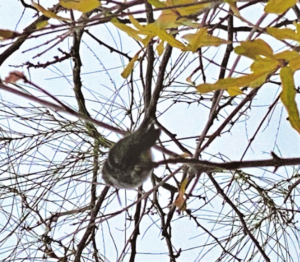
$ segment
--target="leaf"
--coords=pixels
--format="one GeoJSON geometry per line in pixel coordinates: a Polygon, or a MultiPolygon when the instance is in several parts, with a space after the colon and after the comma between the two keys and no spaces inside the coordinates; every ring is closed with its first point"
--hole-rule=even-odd
{"type": "Polygon", "coordinates": [[[162,41],[166,41],[167,42],[173,47],[174,47],[178,48],[182,50],[186,48],[185,47],[184,44],[175,39],[173,35],[166,33],[166,31],[161,29],[154,23],[149,24],[145,26],[140,25],[137,20],[135,20],[131,15],[129,18],[137,29],[139,29],[140,30],[136,30],[130,27],[119,22],[116,18],[112,18],[111,21],[116,27],[125,32],[131,37],[132,37],[136,40],[141,42],[146,46],[153,37],[158,36],[162,41]],[[146,39],[142,39],[138,34],[147,35],[146,39]]]}
{"type": "Polygon", "coordinates": [[[175,206],[179,208],[179,209],[184,211],[185,209],[186,211],[186,201],[185,196],[184,198],[187,183],[188,179],[186,177],[183,182],[181,184],[178,196],[176,198],[175,203],[174,201],[175,206]]]}
{"type": "Polygon", "coordinates": [[[96,8],[100,6],[100,1],[96,0],[59,0],[60,5],[68,9],[78,10],[79,11],[85,13],[91,11],[96,8]]]}
{"type": "Polygon", "coordinates": [[[197,91],[201,93],[206,93],[211,92],[217,90],[226,89],[224,90],[229,89],[229,93],[236,92],[238,93],[237,88],[248,86],[254,88],[261,86],[265,81],[269,73],[267,72],[262,72],[258,73],[255,73],[235,78],[231,78],[221,79],[214,84],[207,84],[207,83],[196,86],[197,91]]]}
{"type": "Polygon", "coordinates": [[[269,34],[279,40],[290,39],[290,40],[294,40],[299,42],[300,40],[300,35],[293,30],[289,28],[284,28],[280,29],[280,28],[269,27],[266,29],[269,34]]]}
{"type": "MultiPolygon", "coordinates": [[[[140,24],[132,15],[129,15],[129,19],[131,23],[132,23],[134,27],[140,31],[146,30],[145,29],[145,27],[140,24]]],[[[115,20],[117,21],[119,20],[115,19],[114,22],[115,20]]]]}
{"type": "Polygon", "coordinates": [[[292,127],[300,134],[300,122],[299,113],[295,99],[296,95],[296,91],[294,83],[293,74],[293,70],[289,67],[283,67],[280,71],[280,76],[282,83],[282,87],[281,100],[285,107],[288,113],[289,117],[289,121],[292,127]]]}
{"type": "Polygon", "coordinates": [[[53,12],[50,11],[46,9],[40,5],[36,3],[31,0],[32,5],[40,12],[45,16],[49,18],[52,18],[63,21],[71,21],[70,19],[62,17],[57,15],[53,12]]]}
{"type": "Polygon", "coordinates": [[[147,0],[148,2],[149,3],[155,7],[158,8],[163,8],[168,6],[164,3],[166,2],[161,2],[158,0],[147,0]]]}
{"type": "Polygon", "coordinates": [[[238,9],[236,5],[236,0],[224,0],[225,3],[228,3],[231,9],[235,16],[240,17],[241,17],[241,16],[238,9]]]}
{"type": "Polygon", "coordinates": [[[142,38],[139,36],[140,32],[124,24],[119,22],[117,18],[112,18],[110,22],[119,29],[125,32],[129,36],[133,38],[138,41],[142,41],[142,38]]]}
{"type": "Polygon", "coordinates": [[[36,29],[40,29],[46,27],[48,25],[48,21],[46,20],[44,21],[40,21],[35,23],[36,29]]]}
{"type": "Polygon", "coordinates": [[[289,62],[293,59],[294,59],[298,57],[300,57],[299,53],[295,51],[286,50],[286,51],[281,52],[274,55],[274,58],[278,60],[283,60],[287,62],[289,62]]]}
{"type": "Polygon", "coordinates": [[[21,34],[19,33],[14,31],[8,30],[0,29],[0,41],[3,40],[12,39],[19,36],[21,34]]]}
{"type": "Polygon", "coordinates": [[[133,16],[129,16],[129,18],[131,22],[138,30],[136,30],[122,23],[121,24],[117,18],[113,18],[111,19],[111,23],[119,29],[125,32],[129,36],[136,40],[137,41],[141,42],[144,46],[148,46],[147,45],[155,35],[148,31],[147,31],[145,27],[140,24],[139,23],[133,16]],[[147,37],[143,39],[143,38],[139,36],[139,34],[143,35],[147,35],[147,37]]]}
{"type": "Polygon", "coordinates": [[[194,54],[200,47],[207,46],[218,46],[222,44],[226,44],[230,42],[220,38],[209,35],[207,31],[207,28],[203,27],[194,34],[187,34],[181,37],[183,38],[189,42],[189,44],[185,49],[184,51],[192,51],[194,54]]]}
{"type": "Polygon", "coordinates": [[[294,72],[300,69],[300,56],[299,56],[295,58],[290,61],[289,66],[293,71],[294,72]]]}
{"type": "Polygon", "coordinates": [[[161,2],[157,0],[149,0],[148,2],[157,8],[161,8],[177,6],[189,4],[194,4],[189,6],[183,7],[174,8],[163,10],[160,15],[155,22],[158,28],[163,29],[172,28],[176,28],[181,25],[190,26],[194,28],[199,27],[198,23],[194,23],[188,16],[198,13],[203,9],[211,6],[214,4],[211,2],[201,3],[194,0],[168,0],[165,2],[161,2]]]}
{"type": "Polygon", "coordinates": [[[256,73],[260,73],[267,72],[271,73],[278,69],[278,66],[279,68],[281,64],[278,60],[271,58],[265,58],[257,57],[255,61],[251,64],[250,68],[252,72],[256,73]]]}
{"type": "Polygon", "coordinates": [[[180,25],[178,18],[178,15],[173,12],[169,10],[164,10],[155,22],[155,23],[159,29],[176,28],[180,25]]]}
{"type": "Polygon", "coordinates": [[[269,0],[266,5],[264,11],[268,13],[273,13],[280,14],[286,11],[290,8],[294,6],[297,2],[297,0],[269,0]]]}
{"type": "Polygon", "coordinates": [[[161,56],[163,54],[164,50],[164,41],[159,41],[161,42],[157,45],[156,50],[159,56],[161,56]]]}
{"type": "Polygon", "coordinates": [[[7,83],[14,83],[21,79],[25,79],[25,77],[23,73],[24,72],[17,71],[13,71],[11,72],[10,72],[8,76],[5,78],[4,82],[7,83]]]}
{"type": "Polygon", "coordinates": [[[227,89],[227,91],[231,97],[236,96],[244,93],[243,92],[239,87],[231,87],[227,89]]]}
{"type": "Polygon", "coordinates": [[[129,63],[125,68],[121,74],[122,77],[126,79],[131,73],[133,70],[134,64],[137,60],[139,56],[139,54],[141,51],[141,50],[137,52],[135,56],[131,59],[129,63]]]}
{"type": "Polygon", "coordinates": [[[258,57],[256,56],[263,56],[272,58],[273,56],[273,51],[271,47],[264,41],[260,39],[256,39],[258,40],[248,41],[242,42],[241,45],[234,48],[235,53],[248,57],[254,60],[258,57]]]}
{"type": "Polygon", "coordinates": [[[210,7],[213,5],[213,1],[209,2],[210,1],[206,1],[206,3],[201,3],[201,1],[197,2],[193,0],[166,0],[166,4],[170,7],[180,5],[191,4],[195,3],[195,5],[194,5],[183,7],[174,8],[174,11],[178,13],[179,13],[179,17],[183,16],[187,16],[198,13],[202,10],[210,7]]]}
{"type": "Polygon", "coordinates": [[[169,34],[164,31],[166,30],[162,30],[156,26],[156,25],[152,23],[153,24],[147,24],[149,25],[145,26],[145,29],[150,32],[157,36],[162,40],[168,42],[168,44],[172,46],[173,47],[180,48],[178,49],[184,50],[185,48],[184,44],[175,39],[174,36],[169,34]]]}

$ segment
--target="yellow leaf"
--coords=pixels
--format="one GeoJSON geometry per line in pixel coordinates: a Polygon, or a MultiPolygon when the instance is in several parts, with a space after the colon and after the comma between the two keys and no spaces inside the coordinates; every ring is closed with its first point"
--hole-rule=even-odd
{"type": "Polygon", "coordinates": [[[207,33],[207,28],[203,27],[194,34],[187,34],[181,37],[183,38],[189,42],[189,44],[185,49],[184,51],[192,51],[193,53],[197,51],[200,47],[207,46],[218,46],[222,44],[226,44],[229,43],[229,42],[220,38],[212,36],[207,33]]]}
{"type": "Polygon", "coordinates": [[[174,12],[175,11],[179,13],[179,16],[188,16],[197,13],[206,8],[208,8],[212,6],[214,1],[203,3],[202,4],[200,0],[199,2],[192,0],[166,0],[166,2],[167,6],[171,7],[172,6],[183,5],[188,4],[197,3],[197,4],[189,6],[184,7],[174,8],[174,12]]]}
{"type": "Polygon", "coordinates": [[[181,210],[186,210],[186,201],[184,196],[185,192],[188,179],[186,177],[183,182],[181,184],[180,188],[179,193],[174,203],[176,207],[177,207],[181,210]]]}
{"type": "Polygon", "coordinates": [[[167,7],[166,3],[164,2],[163,2],[156,0],[147,0],[149,4],[155,6],[153,7],[160,8],[167,7]]]}
{"type": "Polygon", "coordinates": [[[272,58],[265,58],[257,57],[255,61],[251,64],[250,68],[252,72],[257,73],[267,72],[271,73],[275,70],[277,70],[280,65],[280,61],[277,60],[272,58]]]}
{"type": "Polygon", "coordinates": [[[142,38],[137,34],[140,34],[140,32],[124,24],[119,22],[117,18],[112,18],[110,22],[119,29],[127,33],[128,35],[129,36],[133,38],[138,41],[142,41],[142,38]]]}
{"type": "Polygon", "coordinates": [[[137,52],[135,56],[131,59],[129,63],[125,68],[121,74],[122,77],[126,79],[131,73],[133,70],[135,60],[136,62],[139,56],[140,51],[141,53],[141,49],[139,52],[137,52]]]}
{"type": "Polygon", "coordinates": [[[264,10],[268,13],[273,13],[280,14],[286,11],[290,8],[294,6],[297,2],[297,0],[269,0],[266,5],[264,10]]]}
{"type": "Polygon", "coordinates": [[[111,19],[111,23],[119,29],[125,32],[126,33],[131,37],[137,41],[140,41],[144,46],[148,46],[147,45],[155,35],[147,30],[146,31],[146,27],[141,25],[138,21],[131,16],[129,16],[129,18],[132,23],[138,30],[136,30],[124,24],[119,22],[117,18],[113,18],[111,19]],[[147,35],[147,37],[143,39],[138,35],[147,35]]]}
{"type": "Polygon", "coordinates": [[[235,16],[240,17],[241,17],[241,16],[238,9],[236,5],[236,0],[224,0],[225,3],[228,3],[231,9],[235,16]]]}
{"type": "Polygon", "coordinates": [[[236,96],[242,94],[243,94],[243,93],[242,89],[241,91],[239,87],[231,87],[227,89],[227,91],[231,97],[236,96]]]}
{"type": "Polygon", "coordinates": [[[174,47],[178,48],[182,50],[186,48],[185,47],[184,44],[175,39],[174,36],[169,34],[164,30],[159,29],[156,25],[152,23],[153,24],[148,24],[146,27],[145,25],[145,29],[150,32],[157,36],[162,40],[168,42],[168,44],[174,47]]]}
{"type": "Polygon", "coordinates": [[[159,41],[161,42],[157,45],[156,50],[159,56],[161,56],[163,54],[164,50],[164,41],[159,41]]]}
{"type": "Polygon", "coordinates": [[[40,29],[46,27],[48,25],[48,21],[47,20],[38,22],[35,23],[36,29],[40,29]]]}
{"type": "Polygon", "coordinates": [[[19,33],[14,31],[8,30],[6,30],[0,29],[0,40],[12,39],[20,35],[19,33]]]}
{"type": "Polygon", "coordinates": [[[36,3],[31,0],[32,5],[40,12],[45,16],[49,18],[52,18],[63,21],[71,21],[70,19],[59,16],[52,12],[46,9],[40,5],[36,3]]]}
{"type": "MultiPolygon", "coordinates": [[[[134,27],[140,31],[146,30],[145,29],[145,27],[138,22],[132,15],[129,15],[129,19],[131,23],[132,23],[134,27]]],[[[117,19],[115,17],[114,21],[117,21],[119,23],[117,19]]]]}
{"type": "Polygon", "coordinates": [[[299,57],[299,53],[295,51],[291,51],[287,50],[282,52],[281,52],[274,55],[274,58],[278,60],[283,60],[287,62],[288,62],[295,58],[299,57]]]}
{"type": "Polygon", "coordinates": [[[198,2],[194,0],[168,0],[165,2],[161,2],[157,0],[149,0],[148,2],[157,8],[170,7],[183,5],[190,4],[195,4],[190,6],[182,7],[175,7],[171,9],[163,10],[159,17],[156,19],[155,23],[160,29],[175,28],[181,25],[191,26],[195,28],[200,26],[192,22],[191,18],[188,18],[190,15],[198,13],[203,9],[211,6],[215,4],[214,1],[204,3],[198,2]]]}
{"type": "Polygon", "coordinates": [[[214,91],[220,89],[225,89],[227,88],[223,88],[220,86],[219,85],[217,81],[215,84],[205,83],[198,85],[194,88],[196,88],[198,92],[202,93],[206,93],[214,91]]]}
{"type": "Polygon", "coordinates": [[[267,72],[262,72],[258,73],[255,73],[235,78],[231,78],[221,79],[214,84],[207,84],[207,83],[196,86],[197,91],[201,93],[206,93],[211,92],[216,90],[227,89],[232,89],[228,92],[238,92],[237,88],[248,86],[249,87],[255,88],[261,86],[265,81],[269,73],[267,72]]]}
{"type": "Polygon", "coordinates": [[[289,39],[297,41],[300,41],[300,35],[295,32],[296,31],[289,28],[283,28],[281,29],[272,27],[268,27],[267,29],[267,33],[268,33],[272,36],[279,40],[289,39]]]}
{"type": "Polygon", "coordinates": [[[155,22],[155,23],[159,29],[176,28],[180,25],[178,18],[178,15],[173,12],[169,10],[164,10],[155,22]]]}
{"type": "Polygon", "coordinates": [[[163,8],[168,6],[164,3],[166,2],[161,2],[158,0],[147,0],[148,2],[149,3],[155,7],[158,8],[163,8]]]}
{"type": "Polygon", "coordinates": [[[296,28],[297,35],[298,34],[300,34],[300,23],[297,23],[293,22],[293,24],[296,28]]]}
{"type": "Polygon", "coordinates": [[[282,83],[282,87],[281,100],[285,107],[288,113],[289,117],[289,121],[292,127],[300,134],[300,122],[299,113],[295,99],[296,95],[296,93],[293,76],[293,70],[289,67],[283,67],[280,71],[280,76],[282,83]]]}
{"type": "Polygon", "coordinates": [[[91,11],[96,8],[100,6],[100,1],[96,0],[59,0],[59,1],[61,5],[62,6],[68,9],[78,10],[79,11],[85,13],[91,11]]]}
{"type": "Polygon", "coordinates": [[[240,46],[235,47],[234,51],[238,54],[241,55],[248,57],[254,60],[255,60],[257,56],[263,56],[272,58],[273,56],[273,51],[271,47],[264,41],[260,39],[256,39],[258,40],[248,41],[242,42],[240,46]]]}
{"type": "Polygon", "coordinates": [[[149,34],[146,38],[142,39],[141,42],[144,46],[147,46],[150,41],[151,41],[154,36],[154,35],[149,34]]]}
{"type": "Polygon", "coordinates": [[[294,72],[300,69],[300,56],[299,56],[295,58],[290,61],[289,66],[292,70],[294,72]]]}

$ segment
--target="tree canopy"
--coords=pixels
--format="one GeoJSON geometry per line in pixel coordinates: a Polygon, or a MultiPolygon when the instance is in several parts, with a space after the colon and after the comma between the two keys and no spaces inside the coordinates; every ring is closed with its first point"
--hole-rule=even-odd
{"type": "Polygon", "coordinates": [[[0,95],[1,134],[0,219],[0,261],[262,261],[299,261],[299,209],[298,205],[300,152],[299,80],[300,56],[300,13],[298,0],[165,0],[134,0],[130,1],[100,0],[21,0],[17,2],[6,1],[0,8],[3,14],[0,31],[0,62],[1,68],[0,95]],[[154,159],[152,174],[142,186],[135,190],[116,189],[105,184],[101,176],[101,169],[111,147],[125,135],[138,129],[143,120],[151,119],[162,134],[153,149],[154,159]]]}

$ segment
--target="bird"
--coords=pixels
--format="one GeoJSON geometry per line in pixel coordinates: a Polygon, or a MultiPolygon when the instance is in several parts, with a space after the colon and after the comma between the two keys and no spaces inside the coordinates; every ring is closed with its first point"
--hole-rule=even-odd
{"type": "Polygon", "coordinates": [[[102,170],[102,177],[107,185],[115,187],[117,189],[133,189],[139,187],[151,175],[153,168],[153,159],[151,151],[151,147],[154,146],[161,133],[160,129],[155,128],[153,123],[145,125],[141,125],[139,129],[123,138],[113,145],[109,151],[108,156],[103,165],[102,170]]]}

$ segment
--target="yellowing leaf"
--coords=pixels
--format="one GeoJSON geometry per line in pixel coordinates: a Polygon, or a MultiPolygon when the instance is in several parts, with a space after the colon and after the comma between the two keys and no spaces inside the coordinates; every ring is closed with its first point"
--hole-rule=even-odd
{"type": "Polygon", "coordinates": [[[187,34],[181,37],[183,38],[189,42],[189,44],[185,49],[184,51],[190,51],[195,52],[199,49],[198,48],[205,46],[220,46],[218,45],[229,43],[229,42],[220,38],[212,36],[207,33],[207,28],[203,27],[194,34],[187,34]]]}
{"type": "Polygon", "coordinates": [[[157,45],[156,50],[159,56],[161,56],[163,54],[164,50],[164,41],[159,41],[161,42],[157,45]]]}
{"type": "Polygon", "coordinates": [[[138,41],[140,41],[144,46],[148,46],[147,45],[155,35],[145,29],[147,28],[139,24],[139,22],[131,16],[129,16],[129,18],[132,23],[138,30],[136,30],[124,24],[119,22],[117,18],[112,18],[111,21],[114,25],[115,26],[126,33],[131,37],[138,41]],[[147,35],[147,37],[143,39],[138,35],[147,35]]]}
{"type": "Polygon", "coordinates": [[[280,60],[285,60],[287,62],[291,61],[291,60],[300,56],[298,52],[295,51],[291,51],[287,50],[282,52],[281,52],[274,55],[274,58],[280,60]]]}
{"type": "Polygon", "coordinates": [[[186,201],[184,196],[185,192],[188,179],[186,177],[183,182],[181,184],[180,188],[179,193],[174,203],[176,207],[177,207],[181,210],[186,210],[186,201]]]}
{"type": "Polygon", "coordinates": [[[191,26],[195,28],[200,26],[192,22],[191,18],[188,18],[190,15],[198,13],[203,9],[215,5],[216,0],[211,2],[207,1],[206,3],[201,3],[201,1],[189,0],[168,0],[165,2],[161,2],[157,0],[149,0],[147,1],[157,8],[173,7],[175,8],[167,9],[163,10],[159,17],[156,19],[155,23],[159,29],[163,29],[172,28],[176,28],[181,25],[191,26]],[[185,4],[193,4],[185,7],[175,7],[177,6],[187,5],[185,4]]]}
{"type": "Polygon", "coordinates": [[[282,83],[282,87],[281,100],[285,107],[288,113],[289,117],[289,121],[292,127],[300,134],[300,122],[299,113],[295,99],[296,95],[296,93],[293,76],[293,70],[289,67],[283,67],[280,71],[280,76],[282,83]]]}
{"type": "Polygon", "coordinates": [[[271,73],[272,72],[275,70],[277,70],[280,65],[280,61],[277,60],[272,58],[265,58],[257,57],[255,61],[252,63],[250,67],[252,72],[258,73],[267,72],[271,73]]]}
{"type": "Polygon", "coordinates": [[[138,41],[140,41],[143,39],[139,36],[140,32],[124,24],[119,22],[117,18],[113,18],[112,20],[111,18],[111,23],[118,28],[123,31],[127,33],[128,35],[129,36],[133,38],[138,41]]]}
{"type": "Polygon", "coordinates": [[[293,22],[293,24],[296,28],[296,31],[299,35],[300,33],[300,23],[293,22]]]}
{"type": "Polygon", "coordinates": [[[268,33],[277,39],[281,40],[288,39],[294,40],[296,41],[300,41],[300,35],[293,30],[289,28],[283,28],[281,29],[272,27],[268,27],[267,29],[267,33],[268,33]]]}
{"type": "Polygon", "coordinates": [[[136,62],[139,56],[139,53],[142,51],[138,51],[140,52],[137,52],[135,56],[133,57],[129,63],[125,68],[121,74],[122,77],[126,79],[131,73],[133,70],[135,60],[136,62]]]}
{"type": "Polygon", "coordinates": [[[85,13],[90,11],[100,6],[100,1],[96,0],[60,0],[60,5],[68,9],[78,10],[79,11],[85,13]]]}
{"type": "Polygon", "coordinates": [[[47,20],[38,22],[35,23],[36,29],[40,29],[46,27],[48,25],[48,21],[47,20]]]}
{"type": "Polygon", "coordinates": [[[236,15],[237,17],[241,17],[241,16],[238,9],[236,5],[236,0],[224,0],[225,3],[228,3],[231,9],[235,16],[236,15]]]}
{"type": "Polygon", "coordinates": [[[254,88],[261,86],[265,81],[269,73],[267,72],[261,72],[259,73],[255,73],[235,78],[231,78],[221,79],[214,84],[208,84],[206,83],[196,86],[197,91],[201,93],[206,93],[211,92],[217,90],[226,89],[230,89],[229,93],[230,92],[238,92],[236,88],[248,86],[254,88]]]}
{"type": "Polygon", "coordinates": [[[178,15],[180,16],[188,16],[197,13],[205,8],[208,8],[212,6],[213,5],[213,1],[204,3],[201,3],[201,1],[197,2],[193,0],[166,0],[166,3],[168,7],[180,5],[191,4],[195,3],[195,5],[194,5],[183,7],[174,8],[174,11],[180,14],[178,15]]]}
{"type": "Polygon", "coordinates": [[[289,66],[293,71],[294,72],[300,69],[300,56],[299,56],[295,58],[290,61],[289,66]]]}
{"type": "Polygon", "coordinates": [[[19,33],[14,31],[8,30],[6,30],[0,29],[0,40],[12,39],[20,35],[19,33]]]}
{"type": "Polygon", "coordinates": [[[271,47],[264,41],[260,39],[256,39],[258,40],[248,41],[242,42],[240,46],[235,47],[234,51],[238,54],[241,55],[246,56],[254,60],[255,60],[257,56],[273,57],[273,51],[271,47]]]}
{"type": "Polygon", "coordinates": [[[243,93],[242,89],[241,91],[239,87],[231,87],[227,89],[227,91],[231,97],[236,96],[242,94],[243,94],[243,93]]]}
{"type": "Polygon", "coordinates": [[[63,21],[70,21],[70,19],[59,16],[52,12],[46,9],[40,5],[36,3],[31,0],[32,5],[40,12],[45,16],[49,18],[52,18],[63,21]]]}
{"type": "Polygon", "coordinates": [[[164,10],[155,22],[155,23],[159,29],[176,28],[180,25],[178,18],[178,15],[173,12],[169,10],[164,10]]]}
{"type": "MultiPolygon", "coordinates": [[[[132,15],[129,15],[129,19],[131,23],[132,23],[134,27],[138,29],[140,31],[146,30],[145,29],[145,27],[140,24],[132,15]]],[[[118,21],[115,17],[114,21],[115,21],[119,22],[118,21]]]]}
{"type": "Polygon", "coordinates": [[[165,3],[166,2],[161,2],[158,0],[147,0],[148,2],[149,3],[155,7],[158,8],[168,7],[167,6],[165,3]]]}
{"type": "Polygon", "coordinates": [[[171,35],[165,32],[165,30],[162,30],[158,28],[155,24],[148,24],[145,28],[147,31],[152,33],[157,36],[162,40],[168,42],[168,44],[174,47],[178,48],[182,50],[186,48],[185,47],[184,44],[180,42],[173,37],[173,35],[171,35]]]}
{"type": "Polygon", "coordinates": [[[297,0],[269,0],[266,5],[264,10],[268,13],[273,13],[280,14],[286,11],[290,8],[294,6],[297,2],[297,0]]]}

